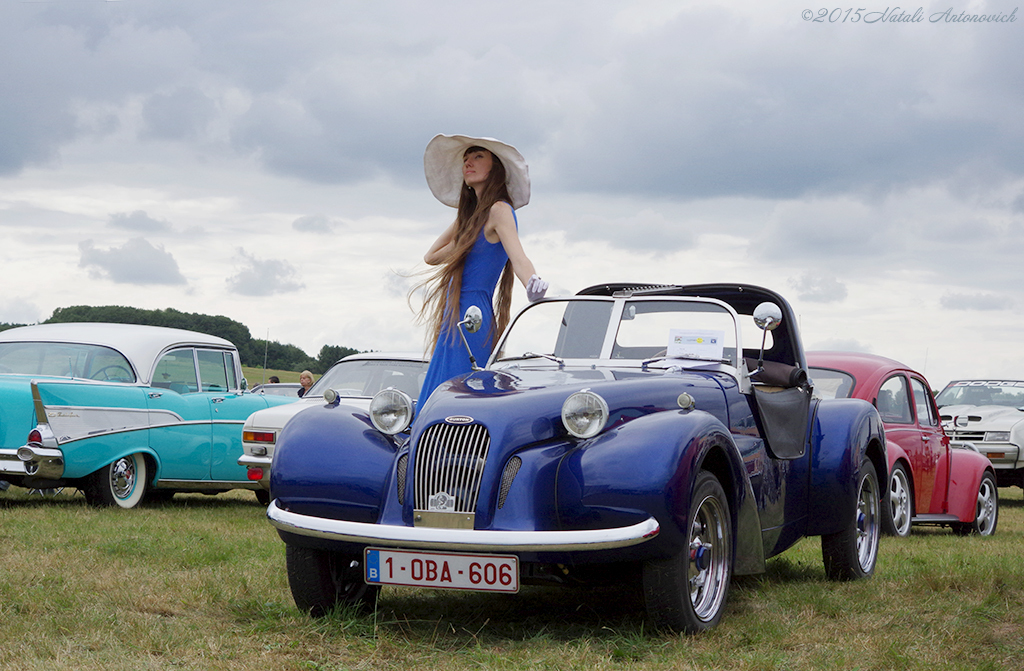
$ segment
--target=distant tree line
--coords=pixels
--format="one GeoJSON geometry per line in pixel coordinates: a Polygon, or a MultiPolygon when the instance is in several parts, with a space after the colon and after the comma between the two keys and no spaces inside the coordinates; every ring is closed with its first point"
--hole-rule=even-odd
{"type": "MultiPolygon", "coordinates": [[[[242,365],[292,371],[309,370],[314,373],[321,374],[340,358],[360,352],[356,349],[335,345],[324,345],[316,358],[311,357],[298,347],[294,345],[252,338],[249,330],[245,325],[224,316],[213,316],[195,313],[186,313],[170,308],[159,310],[150,310],[121,306],[73,306],[55,309],[51,317],[42,323],[100,322],[134,324],[169,327],[205,333],[229,340],[238,348],[242,365]]],[[[23,325],[0,323],[0,331],[23,325]]]]}

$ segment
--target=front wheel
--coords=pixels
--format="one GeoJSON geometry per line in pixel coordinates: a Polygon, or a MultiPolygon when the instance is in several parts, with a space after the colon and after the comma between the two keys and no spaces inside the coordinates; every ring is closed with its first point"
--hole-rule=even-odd
{"type": "Polygon", "coordinates": [[[893,468],[889,482],[888,493],[883,509],[882,530],[884,534],[900,537],[910,536],[912,515],[912,489],[906,468],[899,462],[893,468]]]}
{"type": "Polygon", "coordinates": [[[995,533],[998,517],[998,492],[994,476],[989,472],[985,472],[980,481],[977,499],[975,520],[971,523],[963,523],[954,525],[954,531],[961,535],[977,534],[983,536],[989,536],[995,533]]]}
{"type": "Polygon", "coordinates": [[[364,583],[362,555],[350,555],[286,544],[286,564],[289,584],[296,606],[301,610],[315,617],[323,617],[339,604],[349,604],[362,607],[373,603],[380,588],[364,583]]]}
{"type": "Polygon", "coordinates": [[[88,482],[84,492],[88,503],[95,506],[115,506],[127,509],[136,507],[144,498],[147,487],[147,465],[143,453],[136,453],[118,459],[88,476],[88,482]]]}
{"type": "Polygon", "coordinates": [[[877,474],[871,462],[865,458],[861,463],[858,479],[856,508],[852,512],[850,520],[841,532],[821,536],[822,553],[825,571],[830,580],[852,580],[868,577],[874,572],[879,545],[880,497],[877,474]]]}
{"type": "Polygon", "coordinates": [[[643,588],[646,611],[655,625],[667,629],[693,634],[713,628],[721,618],[730,582],[732,563],[732,532],[728,501],[719,480],[709,471],[702,471],[698,477],[691,497],[689,511],[689,546],[677,556],[666,559],[646,561],[643,566],[643,588]]]}

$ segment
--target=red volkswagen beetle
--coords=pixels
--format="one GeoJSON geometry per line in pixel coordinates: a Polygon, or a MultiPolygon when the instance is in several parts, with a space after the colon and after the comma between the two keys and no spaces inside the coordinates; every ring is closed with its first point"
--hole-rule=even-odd
{"type": "Polygon", "coordinates": [[[969,443],[951,443],[943,431],[929,384],[922,375],[891,359],[863,353],[833,352],[807,352],[806,357],[815,393],[823,398],[847,397],[863,399],[875,405],[884,424],[890,477],[882,517],[882,531],[901,537],[909,535],[912,524],[948,525],[961,534],[991,535],[995,532],[998,516],[998,494],[994,472],[990,462],[969,443]]]}

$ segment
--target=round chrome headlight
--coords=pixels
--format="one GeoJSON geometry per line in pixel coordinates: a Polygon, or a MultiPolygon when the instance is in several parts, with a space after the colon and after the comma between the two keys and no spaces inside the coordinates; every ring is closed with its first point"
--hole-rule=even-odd
{"type": "Polygon", "coordinates": [[[390,435],[400,433],[410,425],[413,417],[413,401],[405,392],[392,388],[388,388],[377,393],[371,401],[369,412],[372,423],[381,432],[390,435]]]}
{"type": "Polygon", "coordinates": [[[604,428],[609,416],[608,405],[602,397],[588,389],[575,393],[568,397],[564,403],[561,414],[563,424],[570,434],[579,438],[589,438],[597,434],[604,428]]]}

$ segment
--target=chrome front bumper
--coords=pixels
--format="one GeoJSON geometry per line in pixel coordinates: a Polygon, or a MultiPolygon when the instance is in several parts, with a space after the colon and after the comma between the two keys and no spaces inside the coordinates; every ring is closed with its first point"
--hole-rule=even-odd
{"type": "Polygon", "coordinates": [[[562,531],[503,531],[384,525],[335,520],[297,514],[281,509],[275,499],[268,507],[267,516],[271,523],[280,530],[299,535],[350,543],[390,547],[455,551],[514,552],[558,552],[591,551],[627,547],[640,544],[655,538],[661,530],[658,522],[652,517],[634,525],[609,529],[562,531]]]}

